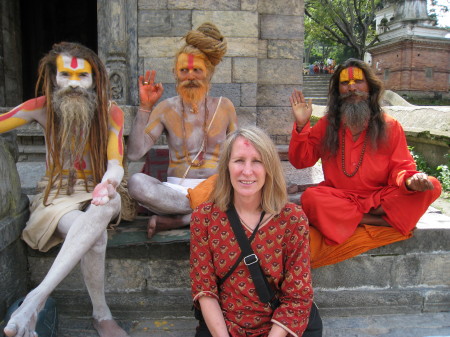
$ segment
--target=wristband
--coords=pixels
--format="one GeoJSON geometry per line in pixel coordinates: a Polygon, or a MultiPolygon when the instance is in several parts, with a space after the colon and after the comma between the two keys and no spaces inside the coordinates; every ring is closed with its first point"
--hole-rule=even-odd
{"type": "Polygon", "coordinates": [[[151,113],[152,110],[142,109],[144,108],[139,108],[138,110],[149,113],[151,113]]]}

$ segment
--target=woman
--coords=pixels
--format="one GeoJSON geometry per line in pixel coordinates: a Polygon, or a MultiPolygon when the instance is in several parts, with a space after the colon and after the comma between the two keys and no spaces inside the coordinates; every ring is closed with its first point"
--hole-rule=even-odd
{"type": "Polygon", "coordinates": [[[255,126],[235,131],[224,142],[218,168],[218,179],[210,202],[201,204],[193,213],[191,220],[191,279],[194,304],[203,314],[196,336],[321,336],[322,330],[321,320],[313,301],[309,252],[309,229],[307,220],[300,206],[287,202],[286,186],[280,161],[276,149],[268,136],[255,126]],[[269,304],[260,301],[248,268],[242,260],[228,278],[219,285],[219,279],[223,278],[234,264],[240,255],[241,251],[226,213],[232,206],[236,210],[247,237],[259,226],[250,246],[258,257],[264,274],[281,303],[274,311],[269,304]]]}

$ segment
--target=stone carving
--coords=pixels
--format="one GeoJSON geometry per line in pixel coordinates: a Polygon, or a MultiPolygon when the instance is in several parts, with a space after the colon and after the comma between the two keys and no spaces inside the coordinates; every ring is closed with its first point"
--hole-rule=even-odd
{"type": "Polygon", "coordinates": [[[110,77],[111,88],[111,92],[113,100],[119,101],[123,99],[123,91],[124,93],[123,82],[122,77],[117,73],[112,73],[110,77]]]}

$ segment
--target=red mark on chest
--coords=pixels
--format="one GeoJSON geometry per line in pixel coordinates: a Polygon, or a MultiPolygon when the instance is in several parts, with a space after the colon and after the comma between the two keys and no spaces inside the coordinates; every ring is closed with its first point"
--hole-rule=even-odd
{"type": "Polygon", "coordinates": [[[76,69],[78,66],[77,58],[73,57],[72,56],[71,65],[70,64],[71,68],[76,69]]]}
{"type": "Polygon", "coordinates": [[[194,55],[192,54],[188,54],[188,69],[192,70],[194,67],[194,55]]]}
{"type": "Polygon", "coordinates": [[[77,159],[74,163],[74,167],[78,170],[82,170],[86,169],[87,166],[85,161],[82,157],[81,161],[77,159]]]}

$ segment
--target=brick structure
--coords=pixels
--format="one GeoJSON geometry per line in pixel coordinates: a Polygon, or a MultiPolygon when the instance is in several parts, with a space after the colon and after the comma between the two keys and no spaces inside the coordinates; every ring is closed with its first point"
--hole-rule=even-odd
{"type": "MultiPolygon", "coordinates": [[[[380,42],[369,49],[372,64],[377,74],[384,82],[386,89],[394,90],[397,94],[419,97],[442,97],[450,98],[450,38],[445,36],[449,34],[448,30],[434,26],[435,22],[426,15],[426,0],[405,0],[398,4],[390,4],[396,8],[392,8],[389,21],[378,28],[380,42]]],[[[384,8],[385,19],[389,8],[384,8]]]]}

